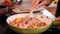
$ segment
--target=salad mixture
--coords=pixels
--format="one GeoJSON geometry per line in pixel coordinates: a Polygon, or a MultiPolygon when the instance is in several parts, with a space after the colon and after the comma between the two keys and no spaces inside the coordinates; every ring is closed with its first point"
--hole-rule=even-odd
{"type": "Polygon", "coordinates": [[[10,25],[14,26],[19,28],[39,28],[39,27],[44,27],[44,26],[47,26],[47,22],[49,22],[49,19],[48,16],[44,18],[42,15],[39,19],[34,17],[18,17],[18,18],[16,18],[14,20],[10,21],[10,25]],[[46,19],[48,19],[46,20],[46,19]],[[47,20],[48,20],[48,21],[47,20]]]}

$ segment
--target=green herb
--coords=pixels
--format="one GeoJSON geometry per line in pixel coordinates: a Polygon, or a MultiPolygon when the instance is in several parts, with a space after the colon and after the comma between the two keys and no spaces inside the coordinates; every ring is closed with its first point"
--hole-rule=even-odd
{"type": "Polygon", "coordinates": [[[16,4],[16,0],[9,0],[14,4],[16,4]]]}

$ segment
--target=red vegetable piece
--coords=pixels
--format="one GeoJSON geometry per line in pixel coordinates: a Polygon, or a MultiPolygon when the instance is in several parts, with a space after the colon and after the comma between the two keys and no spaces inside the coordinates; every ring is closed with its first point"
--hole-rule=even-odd
{"type": "Polygon", "coordinates": [[[38,23],[38,27],[46,26],[46,23],[44,22],[42,23],[38,23]]]}
{"type": "Polygon", "coordinates": [[[4,4],[10,6],[12,5],[12,3],[7,1],[5,1],[4,4]]]}

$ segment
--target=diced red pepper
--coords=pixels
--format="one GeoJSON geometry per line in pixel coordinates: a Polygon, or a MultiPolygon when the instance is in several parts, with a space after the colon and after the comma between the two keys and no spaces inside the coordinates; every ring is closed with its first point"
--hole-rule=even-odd
{"type": "Polygon", "coordinates": [[[12,5],[12,3],[7,1],[5,1],[4,4],[10,6],[12,5]]]}

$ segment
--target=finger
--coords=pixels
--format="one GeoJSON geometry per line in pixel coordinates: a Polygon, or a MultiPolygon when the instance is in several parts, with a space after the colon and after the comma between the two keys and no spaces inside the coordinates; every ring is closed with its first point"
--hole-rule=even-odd
{"type": "Polygon", "coordinates": [[[39,4],[37,3],[41,0],[33,0],[32,2],[32,6],[35,6],[33,5],[39,4]]]}
{"type": "Polygon", "coordinates": [[[51,3],[53,1],[51,0],[42,0],[42,4],[41,2],[37,7],[40,7],[51,3]]]}
{"type": "Polygon", "coordinates": [[[36,1],[37,0],[32,0],[32,6],[36,1]]]}
{"type": "Polygon", "coordinates": [[[32,6],[31,10],[32,10],[37,6],[40,1],[36,0],[36,1],[32,6]]]}
{"type": "Polygon", "coordinates": [[[36,3],[38,1],[45,1],[43,0],[32,0],[32,5],[36,3]]]}
{"type": "Polygon", "coordinates": [[[35,8],[38,8],[45,5],[46,3],[46,1],[42,1],[42,3],[38,4],[39,5],[35,8]]]}

